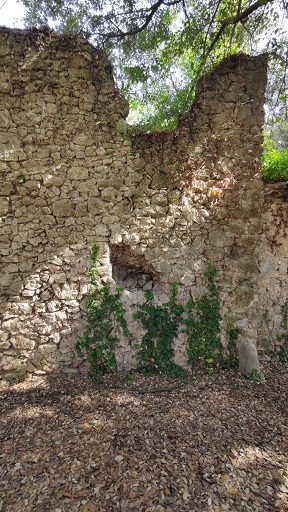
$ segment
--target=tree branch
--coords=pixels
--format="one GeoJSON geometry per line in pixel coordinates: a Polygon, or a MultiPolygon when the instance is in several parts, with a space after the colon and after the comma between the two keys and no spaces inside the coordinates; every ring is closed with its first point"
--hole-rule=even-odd
{"type": "Polygon", "coordinates": [[[221,25],[225,26],[233,24],[235,25],[240,22],[244,20],[251,14],[261,7],[265,6],[269,3],[273,3],[274,0],[257,0],[256,2],[247,8],[241,13],[240,13],[233,17],[230,17],[220,21],[221,25]]]}
{"type": "Polygon", "coordinates": [[[242,21],[246,20],[248,16],[260,8],[265,6],[270,3],[274,3],[274,0],[257,0],[256,2],[237,15],[232,17],[230,17],[220,21],[221,26],[216,34],[213,39],[208,49],[204,55],[205,60],[211,52],[221,36],[227,26],[231,25],[235,25],[242,21]]]}
{"type": "Polygon", "coordinates": [[[214,22],[219,8],[221,4],[222,0],[218,0],[216,7],[213,14],[212,18],[206,31],[205,39],[204,42],[203,53],[205,56],[205,52],[208,36],[208,35],[213,23],[214,22]]]}
{"type": "Polygon", "coordinates": [[[143,31],[149,24],[153,18],[156,13],[162,5],[169,6],[175,5],[180,3],[183,1],[181,0],[174,0],[170,2],[166,2],[165,0],[158,0],[156,3],[151,6],[150,11],[146,18],[146,19],[143,24],[125,32],[112,32],[105,34],[106,39],[117,38],[121,40],[125,38],[127,36],[132,36],[137,34],[143,31]]]}

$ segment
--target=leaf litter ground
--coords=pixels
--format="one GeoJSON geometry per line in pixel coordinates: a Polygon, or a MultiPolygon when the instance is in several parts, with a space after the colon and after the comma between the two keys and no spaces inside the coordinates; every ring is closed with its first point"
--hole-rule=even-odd
{"type": "Polygon", "coordinates": [[[149,512],[288,511],[288,441],[287,400],[288,364],[267,364],[265,370],[272,372],[269,380],[259,383],[242,378],[237,371],[227,371],[211,375],[201,371],[191,375],[186,382],[135,375],[133,382],[129,385],[120,380],[107,386],[94,384],[85,374],[53,377],[35,376],[18,383],[3,385],[1,429],[2,434],[0,510],[4,512],[97,512],[120,511],[149,512]]]}

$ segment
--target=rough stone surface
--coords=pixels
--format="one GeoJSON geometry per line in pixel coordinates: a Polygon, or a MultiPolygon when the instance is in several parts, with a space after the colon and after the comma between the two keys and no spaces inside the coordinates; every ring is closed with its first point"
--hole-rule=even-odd
{"type": "MultiPolygon", "coordinates": [[[[0,33],[1,59],[0,68],[0,170],[1,174],[0,201],[1,270],[0,281],[2,323],[1,334],[2,370],[57,371],[72,369],[75,364],[74,343],[83,331],[83,306],[89,286],[88,270],[91,246],[96,243],[100,248],[99,277],[114,286],[124,287],[123,298],[135,344],[139,339],[140,329],[131,321],[131,311],[143,299],[145,289],[152,289],[159,303],[167,302],[170,282],[179,281],[179,297],[184,303],[189,293],[198,295],[204,291],[207,263],[211,260],[217,272],[217,280],[222,287],[223,315],[230,306],[242,335],[258,343],[260,347],[277,345],[276,335],[281,322],[281,307],[287,295],[287,194],[267,188],[260,178],[261,129],[264,119],[263,100],[266,84],[267,57],[233,56],[199,81],[194,106],[173,132],[139,133],[131,138],[125,122],[129,106],[114,85],[110,64],[103,51],[95,49],[81,37],[61,36],[53,32],[24,31],[1,28],[0,33]],[[267,326],[262,319],[266,308],[271,312],[272,323],[267,326]]],[[[128,368],[135,360],[135,352],[122,341],[117,354],[119,368],[128,368]]],[[[175,343],[176,359],[184,364],[185,340],[179,338],[175,343]]]]}
{"type": "Polygon", "coordinates": [[[260,368],[258,354],[256,346],[249,340],[242,339],[240,343],[238,348],[239,356],[239,368],[241,373],[245,376],[249,376],[253,370],[260,372],[260,368]]]}

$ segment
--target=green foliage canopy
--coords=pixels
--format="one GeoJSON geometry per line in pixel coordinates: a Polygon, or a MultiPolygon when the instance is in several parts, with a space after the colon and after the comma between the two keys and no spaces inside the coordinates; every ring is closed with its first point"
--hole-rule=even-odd
{"type": "Polygon", "coordinates": [[[288,148],[276,149],[273,146],[272,141],[267,141],[264,146],[264,150],[262,156],[262,166],[263,174],[266,179],[270,181],[288,181],[288,148]]]}
{"type": "MultiPolygon", "coordinates": [[[[52,26],[61,32],[77,32],[90,39],[92,43],[105,48],[114,62],[117,82],[130,102],[130,121],[148,127],[172,128],[175,124],[178,114],[186,111],[191,105],[198,76],[228,55],[236,52],[243,51],[250,53],[257,50],[261,41],[261,49],[274,52],[275,61],[282,69],[287,60],[287,33],[284,22],[287,17],[287,4],[279,0],[176,0],[120,0],[116,2],[109,0],[21,0],[26,8],[26,26],[52,26]]],[[[273,87],[270,96],[275,98],[273,87]]]]}

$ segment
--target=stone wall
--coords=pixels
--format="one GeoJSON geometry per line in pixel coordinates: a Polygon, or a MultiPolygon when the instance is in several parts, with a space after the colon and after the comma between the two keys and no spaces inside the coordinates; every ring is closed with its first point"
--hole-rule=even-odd
{"type": "Polygon", "coordinates": [[[265,197],[262,214],[262,231],[259,243],[259,276],[257,286],[259,291],[257,308],[259,317],[258,346],[264,350],[274,350],[278,348],[279,342],[277,339],[277,334],[281,333],[281,318],[283,321],[283,315],[282,308],[284,304],[288,299],[288,287],[287,283],[288,269],[288,188],[287,183],[279,183],[277,184],[266,184],[264,191],[265,197]]]}
{"type": "MultiPolygon", "coordinates": [[[[281,321],[280,302],[284,302],[287,273],[287,204],[283,198],[273,203],[271,194],[266,196],[263,183],[259,176],[267,58],[238,55],[226,60],[214,72],[200,79],[193,108],[173,132],[130,135],[125,122],[129,107],[114,85],[111,67],[104,54],[79,37],[61,36],[53,32],[25,31],[0,29],[1,70],[0,75],[0,159],[1,180],[0,199],[1,263],[0,288],[2,299],[1,349],[2,353],[1,368],[4,372],[29,371],[75,371],[74,343],[83,329],[83,307],[89,286],[87,274],[91,246],[95,243],[100,246],[99,276],[113,286],[121,285],[130,328],[137,342],[140,326],[131,321],[131,312],[136,303],[143,301],[145,289],[152,288],[159,303],[167,300],[170,281],[180,281],[179,298],[184,301],[191,290],[194,295],[202,293],[207,262],[212,261],[216,269],[224,304],[230,307],[243,334],[262,346],[259,336],[264,338],[262,310],[278,301],[273,318],[273,343],[281,321]],[[277,244],[270,243],[273,236],[277,238],[277,244]]],[[[119,369],[128,368],[135,362],[135,352],[123,342],[117,354],[119,369]]],[[[176,342],[176,360],[185,365],[185,338],[176,342]]]]}

